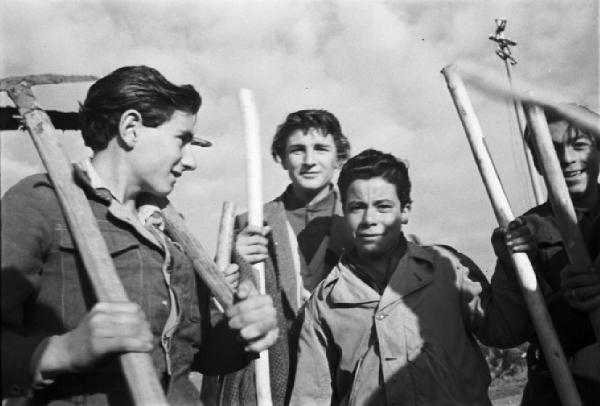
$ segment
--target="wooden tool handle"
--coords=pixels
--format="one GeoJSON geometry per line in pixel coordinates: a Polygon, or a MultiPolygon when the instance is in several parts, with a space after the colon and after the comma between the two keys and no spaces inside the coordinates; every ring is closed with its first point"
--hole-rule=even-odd
{"type": "MultiPolygon", "coordinates": [[[[536,278],[535,273],[529,259],[525,253],[512,253],[511,259],[517,274],[522,293],[528,308],[561,401],[565,405],[582,405],[563,351],[554,329],[536,278]]],[[[444,76],[473,153],[477,165],[498,221],[501,226],[506,226],[514,217],[491,158],[485,144],[482,130],[463,83],[456,69],[450,65],[441,70],[444,76]]]]}
{"type": "MultiPolygon", "coordinates": [[[[19,94],[17,89],[8,93],[18,107],[30,134],[53,184],[78,250],[97,297],[98,301],[112,302],[117,301],[130,301],[118,276],[105,242],[99,229],[84,192],[73,181],[72,167],[57,141],[54,128],[45,112],[40,109],[22,108],[19,102],[19,94]]],[[[137,405],[168,405],[149,354],[145,353],[128,353],[119,356],[133,401],[137,405]]],[[[27,88],[28,97],[34,97],[27,88]]]]}
{"type": "Polygon", "coordinates": [[[235,203],[228,201],[223,202],[218,236],[215,262],[219,270],[224,271],[226,267],[230,264],[233,245],[234,235],[235,209],[235,203]]]}
{"type": "MultiPolygon", "coordinates": [[[[248,206],[248,217],[249,225],[263,227],[262,177],[262,167],[259,122],[256,104],[252,92],[248,89],[241,89],[239,93],[239,101],[244,121],[244,130],[246,150],[248,206]]],[[[255,363],[257,402],[259,406],[271,406],[272,402],[270,383],[268,350],[264,350],[260,354],[255,363]]],[[[254,265],[258,288],[261,294],[266,294],[264,263],[254,265]]]]}

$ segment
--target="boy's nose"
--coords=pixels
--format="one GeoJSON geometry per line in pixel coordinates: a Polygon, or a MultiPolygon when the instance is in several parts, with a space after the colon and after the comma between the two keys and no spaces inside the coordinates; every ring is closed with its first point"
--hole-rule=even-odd
{"type": "Polygon", "coordinates": [[[312,165],[315,163],[314,160],[314,153],[309,149],[308,149],[305,154],[304,157],[304,162],[302,162],[306,165],[312,165]]]}
{"type": "Polygon", "coordinates": [[[191,149],[191,144],[189,144],[184,147],[183,151],[183,155],[181,161],[183,168],[184,171],[189,170],[194,170],[197,168],[197,164],[191,149]]]}

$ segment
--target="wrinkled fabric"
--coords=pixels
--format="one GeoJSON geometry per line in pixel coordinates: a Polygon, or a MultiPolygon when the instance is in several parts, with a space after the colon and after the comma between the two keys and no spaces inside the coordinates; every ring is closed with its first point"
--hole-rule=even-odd
{"type": "Polygon", "coordinates": [[[472,334],[484,317],[481,296],[487,294],[488,284],[484,275],[470,260],[445,247],[420,247],[408,241],[406,254],[401,258],[381,295],[353,272],[351,260],[345,255],[331,273],[315,290],[307,303],[298,346],[298,361],[290,405],[490,405],[487,391],[490,381],[487,365],[472,334]]]}
{"type": "MultiPolygon", "coordinates": [[[[95,303],[96,299],[51,183],[46,175],[34,175],[23,180],[6,192],[2,200],[2,393],[3,397],[28,397],[31,404],[128,405],[131,401],[116,357],[106,357],[86,373],[62,375],[47,387],[31,390],[32,369],[37,363],[36,358],[50,336],[64,333],[76,327],[95,303]]],[[[195,275],[190,261],[177,245],[165,237],[165,243],[171,256],[167,269],[179,312],[175,333],[170,337],[164,336],[163,330],[170,313],[170,295],[162,270],[165,260],[164,247],[109,209],[110,199],[94,191],[80,178],[79,185],[84,189],[119,276],[131,301],[139,304],[151,326],[155,344],[151,357],[170,404],[177,405],[198,404],[200,395],[187,378],[192,366],[202,372],[216,374],[241,368],[248,362],[242,347],[223,320],[210,320],[208,312],[208,291],[195,275]],[[161,344],[161,336],[170,342],[161,344]],[[167,361],[171,371],[169,375],[167,361]]]]}

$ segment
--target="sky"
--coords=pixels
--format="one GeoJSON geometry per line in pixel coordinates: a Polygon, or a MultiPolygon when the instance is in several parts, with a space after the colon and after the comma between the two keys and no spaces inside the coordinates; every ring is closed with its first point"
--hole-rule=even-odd
{"type": "MultiPolygon", "coordinates": [[[[412,182],[412,212],[405,231],[417,235],[423,243],[449,244],[473,258],[489,276],[495,263],[489,237],[497,223],[440,69],[449,63],[474,63],[496,72],[499,80],[507,80],[503,61],[495,55],[496,45],[487,37],[495,32],[495,18],[507,18],[505,36],[518,42],[512,53],[518,63],[511,70],[513,76],[560,95],[564,100],[583,103],[599,111],[599,51],[598,2],[594,0],[568,1],[209,1],[26,1],[0,3],[0,77],[41,73],[106,75],[120,66],[144,64],[156,68],[175,84],[191,83],[204,97],[196,128],[197,134],[213,142],[213,147],[196,149],[197,170],[183,175],[170,197],[207,250],[214,253],[222,201],[233,201],[241,213],[247,208],[243,124],[237,97],[240,87],[253,90],[260,117],[264,201],[277,197],[289,183],[286,172],[269,157],[270,144],[276,128],[288,114],[299,109],[322,108],[336,114],[355,154],[369,147],[391,153],[407,161],[412,182]]],[[[535,205],[511,104],[467,88],[515,215],[535,205]]],[[[2,194],[21,178],[44,170],[27,134],[8,130],[0,136],[0,190],[2,194]]],[[[36,87],[35,92],[43,108],[75,112],[91,83],[36,87]]],[[[78,132],[68,131],[58,136],[70,159],[77,160],[89,155],[78,132]]],[[[12,105],[2,93],[0,106],[12,105]]]]}

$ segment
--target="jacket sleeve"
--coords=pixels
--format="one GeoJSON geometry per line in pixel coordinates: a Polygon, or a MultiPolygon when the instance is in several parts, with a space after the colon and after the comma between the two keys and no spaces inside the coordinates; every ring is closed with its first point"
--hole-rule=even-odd
{"type": "Polygon", "coordinates": [[[463,312],[468,320],[467,324],[479,340],[485,345],[503,348],[510,348],[521,344],[529,338],[532,332],[529,314],[509,258],[498,258],[490,284],[482,271],[466,256],[459,254],[460,262],[463,266],[461,276],[461,293],[463,300],[463,312]]]}
{"type": "Polygon", "coordinates": [[[330,405],[333,401],[333,376],[332,372],[333,362],[326,334],[319,322],[315,304],[316,295],[312,295],[304,310],[304,318],[301,329],[298,346],[298,356],[293,387],[291,395],[290,405],[294,406],[317,405],[330,405]]]}
{"type": "Polygon", "coordinates": [[[40,195],[34,194],[30,184],[27,188],[21,183],[7,192],[1,203],[2,219],[1,254],[1,294],[2,330],[1,334],[2,398],[24,395],[32,383],[32,373],[37,363],[35,356],[41,353],[40,349],[44,344],[46,336],[29,332],[36,330],[26,325],[25,304],[39,289],[40,277],[44,259],[51,245],[53,234],[47,215],[42,211],[45,205],[44,193],[54,194],[50,189],[43,186],[39,189],[47,189],[40,195]]]}

